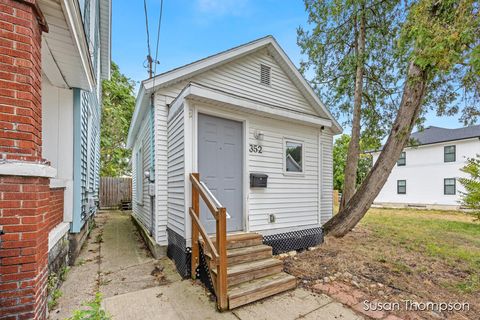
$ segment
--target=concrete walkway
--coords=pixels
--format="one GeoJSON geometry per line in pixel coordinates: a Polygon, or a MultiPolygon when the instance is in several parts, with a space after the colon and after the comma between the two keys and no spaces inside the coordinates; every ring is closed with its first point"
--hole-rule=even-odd
{"type": "Polygon", "coordinates": [[[182,280],[176,271],[173,263],[167,258],[156,260],[150,256],[133,225],[128,214],[110,211],[99,213],[96,219],[97,225],[78,259],[78,264],[73,267],[61,289],[63,294],[59,301],[58,309],[51,313],[50,319],[63,319],[70,316],[84,302],[92,299],[98,290],[103,296],[103,306],[113,319],[186,319],[190,320],[201,319],[240,319],[244,320],[273,319],[319,319],[354,320],[363,318],[324,294],[317,294],[299,288],[228,312],[220,313],[216,311],[215,305],[203,286],[190,280],[182,280]]]}

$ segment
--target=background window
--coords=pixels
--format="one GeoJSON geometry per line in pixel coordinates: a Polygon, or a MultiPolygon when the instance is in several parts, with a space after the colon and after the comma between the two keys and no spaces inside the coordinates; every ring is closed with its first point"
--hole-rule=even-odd
{"type": "Polygon", "coordinates": [[[447,195],[455,195],[456,193],[456,179],[454,178],[448,178],[444,179],[444,194],[447,195]]]}
{"type": "Polygon", "coordinates": [[[406,194],[406,180],[397,180],[397,193],[400,194],[406,194]]]}
{"type": "Polygon", "coordinates": [[[405,166],[406,164],[406,152],[402,152],[398,160],[397,161],[397,166],[405,166]]]}
{"type": "Polygon", "coordinates": [[[452,146],[445,146],[444,149],[444,162],[455,162],[456,160],[456,146],[454,145],[452,146]]]}
{"type": "Polygon", "coordinates": [[[286,141],[285,144],[285,168],[286,172],[303,172],[303,144],[298,142],[286,141]]]}
{"type": "Polygon", "coordinates": [[[135,175],[136,179],[135,183],[136,189],[136,200],[139,204],[143,203],[143,157],[142,150],[141,148],[137,151],[135,159],[135,166],[136,170],[135,175]]]}

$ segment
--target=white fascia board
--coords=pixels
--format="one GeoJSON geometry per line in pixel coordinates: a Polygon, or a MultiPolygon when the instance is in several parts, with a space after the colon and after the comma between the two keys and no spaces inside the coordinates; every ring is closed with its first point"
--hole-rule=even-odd
{"type": "Polygon", "coordinates": [[[185,99],[190,99],[195,100],[195,98],[205,100],[209,100],[213,102],[225,104],[233,107],[237,107],[258,113],[266,115],[273,118],[283,119],[287,119],[306,124],[318,126],[332,127],[332,121],[328,119],[302,114],[287,110],[277,108],[244,98],[238,97],[222,92],[193,83],[186,86],[178,97],[171,105],[170,113],[175,115],[175,110],[181,107],[185,99]]]}
{"type": "Polygon", "coordinates": [[[101,69],[102,79],[107,79],[108,81],[111,77],[111,38],[112,16],[112,0],[101,0],[100,5],[100,37],[101,41],[100,45],[101,55],[101,69]]]}
{"type": "Polygon", "coordinates": [[[92,63],[87,41],[85,33],[82,19],[80,9],[78,5],[78,1],[65,0],[61,0],[61,4],[66,20],[70,32],[75,45],[78,51],[83,69],[84,69],[89,88],[88,91],[92,91],[96,84],[95,76],[92,63]]]}
{"type": "Polygon", "coordinates": [[[57,173],[56,169],[50,166],[43,164],[23,162],[8,161],[6,162],[0,162],[0,175],[24,176],[29,177],[42,177],[51,178],[55,177],[57,173]]]}
{"type": "Polygon", "coordinates": [[[127,139],[127,143],[126,147],[129,149],[133,148],[133,145],[137,134],[140,128],[143,117],[146,110],[148,106],[148,102],[149,92],[145,88],[142,83],[140,86],[139,92],[137,96],[135,107],[130,126],[127,139]]]}

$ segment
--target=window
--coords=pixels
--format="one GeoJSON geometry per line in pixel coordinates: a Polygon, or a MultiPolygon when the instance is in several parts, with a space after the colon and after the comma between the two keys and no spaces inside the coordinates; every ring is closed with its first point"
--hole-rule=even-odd
{"type": "Polygon", "coordinates": [[[454,178],[447,178],[445,179],[444,180],[444,195],[455,195],[456,193],[456,179],[454,178]]]}
{"type": "Polygon", "coordinates": [[[406,180],[397,180],[397,194],[406,194],[406,180]]]}
{"type": "Polygon", "coordinates": [[[285,172],[290,173],[303,173],[303,143],[289,140],[285,140],[285,162],[284,169],[285,167],[285,172]]]}
{"type": "Polygon", "coordinates": [[[271,69],[269,66],[262,64],[260,64],[260,83],[266,85],[270,85],[270,77],[271,69]]]}
{"type": "Polygon", "coordinates": [[[136,193],[136,202],[140,204],[144,203],[143,202],[143,159],[142,148],[140,148],[137,152],[135,156],[135,173],[136,181],[135,179],[136,193]]]}
{"type": "Polygon", "coordinates": [[[456,146],[454,145],[450,146],[445,146],[444,149],[444,162],[455,162],[456,160],[456,146]]]}
{"type": "Polygon", "coordinates": [[[397,166],[405,166],[406,164],[406,152],[402,152],[399,159],[397,161],[397,166]]]}

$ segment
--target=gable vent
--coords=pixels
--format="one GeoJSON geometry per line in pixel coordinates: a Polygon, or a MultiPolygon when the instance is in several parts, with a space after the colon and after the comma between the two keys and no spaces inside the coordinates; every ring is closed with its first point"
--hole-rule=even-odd
{"type": "Polygon", "coordinates": [[[270,85],[271,83],[271,79],[270,75],[271,73],[271,69],[269,66],[262,64],[260,64],[260,80],[261,84],[270,85]]]}

